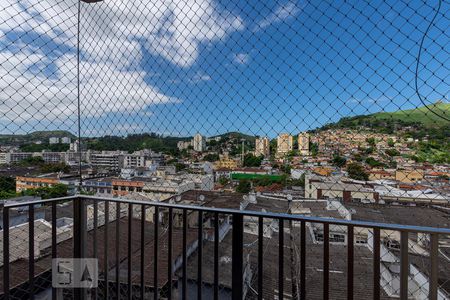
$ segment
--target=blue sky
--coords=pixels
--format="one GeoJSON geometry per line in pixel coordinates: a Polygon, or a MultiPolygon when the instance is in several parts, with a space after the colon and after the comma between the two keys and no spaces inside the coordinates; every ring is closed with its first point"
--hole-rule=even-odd
{"type": "MultiPolygon", "coordinates": [[[[151,131],[169,135],[186,136],[199,132],[210,135],[231,131],[274,137],[281,132],[296,133],[338,120],[343,116],[412,108],[420,105],[414,90],[414,72],[419,42],[434,13],[438,1],[365,1],[346,2],[342,1],[223,1],[197,0],[197,9],[188,9],[184,0],[172,0],[152,12],[145,0],[126,6],[115,0],[106,1],[101,4],[82,5],[81,62],[82,135],[89,135],[141,133],[151,131]]],[[[36,6],[29,1],[18,1],[16,6],[0,7],[0,55],[6,58],[2,73],[13,74],[13,78],[5,81],[0,102],[0,133],[27,132],[36,129],[66,129],[76,133],[76,41],[75,37],[76,3],[47,0],[36,6]],[[58,7],[52,14],[47,7],[58,7]],[[30,55],[36,59],[25,60],[30,55]]],[[[419,84],[421,93],[429,103],[449,96],[449,65],[447,48],[449,32],[448,4],[444,2],[441,11],[424,44],[419,84]]]]}

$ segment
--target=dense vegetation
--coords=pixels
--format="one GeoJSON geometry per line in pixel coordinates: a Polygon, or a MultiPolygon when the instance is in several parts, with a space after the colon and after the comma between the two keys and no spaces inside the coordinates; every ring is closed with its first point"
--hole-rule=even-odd
{"type": "Polygon", "coordinates": [[[1,176],[0,177],[0,199],[4,199],[11,198],[16,196],[15,189],[15,180],[13,177],[1,176]]]}
{"type": "Polygon", "coordinates": [[[265,157],[261,156],[255,156],[252,154],[246,154],[244,157],[244,163],[243,163],[245,167],[260,167],[263,159],[265,157]]]}
{"type": "MultiPolygon", "coordinates": [[[[314,131],[318,131],[334,129],[369,130],[373,132],[385,134],[395,134],[405,140],[409,138],[420,140],[420,143],[410,143],[409,148],[418,154],[409,157],[417,162],[444,163],[450,163],[450,123],[432,113],[426,107],[420,107],[415,109],[392,112],[382,112],[364,116],[345,117],[335,123],[328,124],[314,131]]],[[[365,160],[367,164],[373,167],[382,167],[380,163],[366,156],[374,152],[376,141],[372,138],[368,138],[366,141],[370,146],[364,149],[360,149],[362,156],[360,161],[365,160]]],[[[439,115],[449,115],[450,111],[450,103],[438,102],[427,107],[439,115]]],[[[388,146],[392,148],[385,151],[385,154],[391,157],[401,155],[394,147],[394,142],[391,138],[388,142],[388,146]]],[[[333,164],[338,165],[337,160],[333,164]]]]}
{"type": "Polygon", "coordinates": [[[357,163],[351,163],[347,165],[347,168],[348,176],[353,179],[357,180],[361,180],[366,181],[369,179],[369,175],[366,172],[364,168],[361,164],[357,163]]]}
{"type": "Polygon", "coordinates": [[[41,143],[43,144],[27,143],[29,144],[24,144],[19,147],[22,152],[40,152],[45,151],[60,152],[64,152],[68,150],[69,150],[69,144],[55,144],[41,143]]]}
{"type": "Polygon", "coordinates": [[[23,160],[18,163],[18,165],[23,167],[34,166],[38,167],[41,173],[45,173],[62,172],[67,173],[70,171],[70,167],[64,163],[45,163],[45,162],[42,157],[36,156],[38,157],[30,157],[23,160]]]}
{"type": "Polygon", "coordinates": [[[86,144],[88,149],[101,151],[112,150],[119,150],[132,152],[144,149],[151,149],[154,151],[168,153],[178,153],[177,142],[187,140],[187,138],[171,137],[167,137],[154,133],[144,133],[142,134],[133,134],[125,137],[115,136],[107,136],[96,138],[85,138],[83,142],[86,144]]]}
{"type": "MultiPolygon", "coordinates": [[[[450,139],[450,122],[443,119],[430,112],[427,108],[423,107],[409,110],[401,110],[394,112],[381,112],[369,115],[364,115],[340,118],[339,122],[327,124],[317,130],[338,129],[352,129],[357,130],[363,128],[369,128],[376,132],[388,134],[393,134],[402,129],[409,128],[404,137],[411,137],[415,139],[423,139],[425,136],[432,140],[440,140],[442,141],[450,139]]],[[[450,104],[438,102],[427,107],[439,115],[445,116],[450,114],[450,104]]]]}

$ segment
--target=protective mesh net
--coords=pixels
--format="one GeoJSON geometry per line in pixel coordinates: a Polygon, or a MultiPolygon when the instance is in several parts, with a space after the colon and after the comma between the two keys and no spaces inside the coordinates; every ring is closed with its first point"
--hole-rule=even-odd
{"type": "MultiPolygon", "coordinates": [[[[422,226],[449,227],[448,207],[450,191],[449,16],[449,3],[444,1],[370,1],[358,2],[270,0],[261,1],[183,0],[86,1],[66,0],[17,0],[0,2],[0,199],[28,196],[51,198],[79,193],[164,200],[166,196],[141,177],[146,171],[134,171],[133,176],[121,170],[165,166],[165,177],[181,175],[180,180],[192,180],[194,174],[212,173],[213,183],[202,182],[193,189],[226,191],[257,195],[257,204],[249,204],[249,198],[241,198],[250,209],[422,226]],[[283,204],[269,202],[270,198],[284,193],[283,204]],[[327,204],[315,200],[337,200],[327,204]],[[412,207],[391,206],[406,203],[412,207]]],[[[100,238],[97,246],[100,267],[113,266],[108,272],[110,295],[127,294],[127,225],[137,229],[131,241],[133,272],[140,270],[140,206],[136,206],[131,217],[124,203],[119,217],[114,203],[109,206],[109,227],[111,248],[100,238]],[[117,286],[116,263],[121,269],[117,286]]],[[[284,238],[285,298],[297,298],[300,293],[300,223],[285,221],[282,233],[276,219],[264,222],[264,296],[277,297],[278,248],[281,234],[284,238]]],[[[381,298],[399,297],[399,232],[382,231],[380,248],[381,298]]],[[[428,293],[430,237],[426,234],[409,235],[410,297],[420,297],[428,293]]],[[[307,223],[307,296],[321,298],[324,230],[321,224],[307,223]]],[[[334,299],[345,295],[346,261],[339,259],[347,254],[348,228],[330,225],[330,294],[334,299]]],[[[21,298],[29,291],[26,281],[29,234],[26,211],[11,217],[11,247],[24,257],[11,257],[15,272],[23,275],[13,297],[21,298]]],[[[244,233],[244,276],[247,299],[258,297],[258,240],[257,219],[247,218],[244,233]]],[[[355,295],[368,295],[360,283],[369,283],[373,274],[373,231],[355,228],[354,270],[365,279],[355,283],[355,295]]],[[[51,216],[36,207],[35,242],[42,248],[36,258],[35,271],[44,270],[34,284],[43,291],[50,286],[48,242],[51,216]]],[[[230,297],[230,234],[222,234],[219,253],[221,276],[219,280],[221,298],[230,297]]],[[[441,236],[439,251],[439,296],[450,298],[449,270],[443,267],[449,260],[449,237],[441,236]]],[[[188,295],[195,297],[197,288],[198,249],[188,257],[188,295]]],[[[214,252],[213,216],[204,214],[203,256],[214,252]]],[[[160,241],[162,265],[167,264],[168,228],[167,211],[161,211],[160,241]]],[[[145,221],[145,249],[152,250],[155,237],[153,210],[147,211],[145,221]]],[[[204,279],[201,283],[205,295],[212,296],[211,255],[203,259],[204,279]]],[[[181,213],[174,215],[174,259],[180,258],[181,213]]],[[[58,233],[63,236],[72,212],[58,206],[58,233]]],[[[198,238],[196,215],[189,216],[188,246],[198,238]]],[[[99,203],[99,237],[105,234],[105,203],[99,203]]],[[[174,293],[180,293],[180,266],[174,272],[174,293]]],[[[100,279],[99,298],[105,295],[105,271],[100,279]]],[[[73,251],[69,242],[59,242],[62,253],[73,251]]],[[[139,295],[139,280],[133,276],[133,294],[139,295]]],[[[168,285],[159,286],[161,296],[169,295],[168,285]]],[[[90,234],[87,241],[93,254],[95,237],[90,234]]],[[[230,218],[221,217],[220,228],[226,228],[230,218]]],[[[146,266],[151,277],[152,260],[149,256],[146,266]]],[[[152,287],[145,290],[147,296],[153,295],[152,287]]]]}

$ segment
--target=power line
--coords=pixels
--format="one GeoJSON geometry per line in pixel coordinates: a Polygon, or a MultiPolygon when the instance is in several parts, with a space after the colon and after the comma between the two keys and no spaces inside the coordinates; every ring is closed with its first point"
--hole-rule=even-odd
{"type": "Polygon", "coordinates": [[[421,102],[425,107],[425,108],[438,117],[450,122],[450,119],[446,118],[446,117],[439,114],[429,108],[429,107],[422,98],[419,91],[418,86],[418,71],[423,47],[424,41],[431,27],[434,23],[436,18],[440,11],[442,3],[442,0],[439,0],[438,8],[437,9],[422,38],[420,43],[419,50],[416,63],[415,76],[415,91],[418,97],[421,102]]]}

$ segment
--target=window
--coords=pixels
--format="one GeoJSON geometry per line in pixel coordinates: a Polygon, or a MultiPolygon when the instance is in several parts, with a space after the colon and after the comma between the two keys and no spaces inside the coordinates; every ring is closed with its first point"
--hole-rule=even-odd
{"type": "Polygon", "coordinates": [[[344,243],[345,241],[345,235],[341,234],[337,234],[331,233],[330,236],[330,242],[335,243],[344,243]]]}
{"type": "Polygon", "coordinates": [[[355,243],[358,244],[367,244],[367,238],[365,237],[357,236],[355,240],[355,243]]]}

